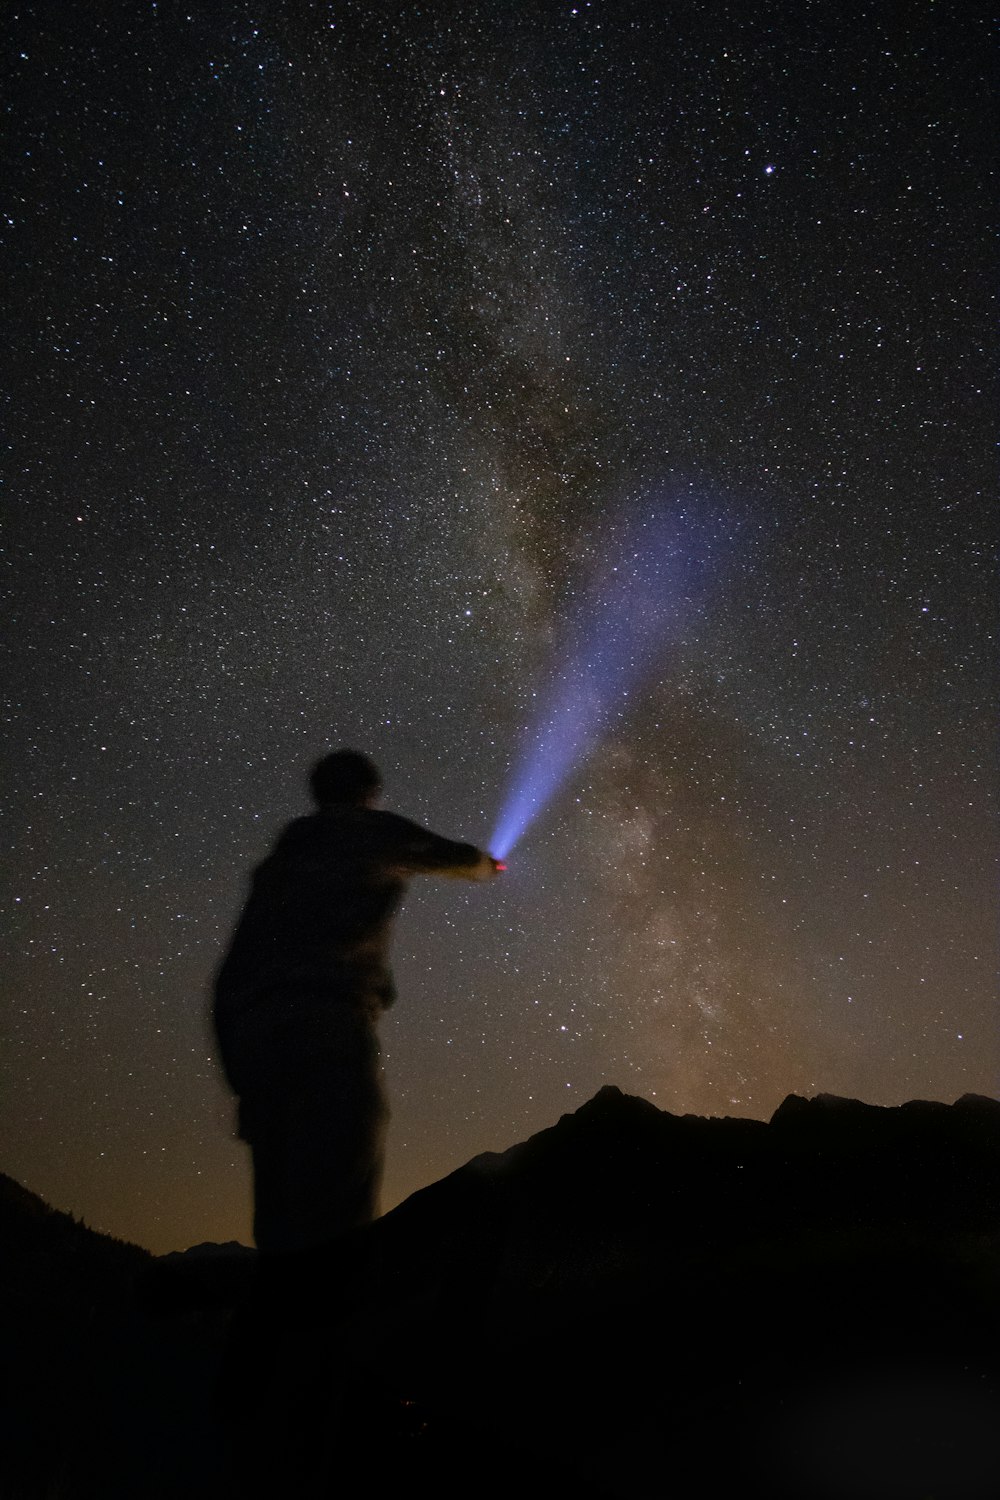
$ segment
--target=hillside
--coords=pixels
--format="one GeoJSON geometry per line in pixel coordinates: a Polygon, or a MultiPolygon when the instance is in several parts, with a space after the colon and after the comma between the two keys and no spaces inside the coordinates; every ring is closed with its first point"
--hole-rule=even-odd
{"type": "MultiPolygon", "coordinates": [[[[280,1292],[277,1363],[291,1395],[335,1367],[350,1372],[348,1417],[336,1450],[365,1474],[376,1448],[385,1495],[423,1481],[439,1496],[523,1494],[630,1497],[708,1494],[977,1500],[1000,1485],[1000,1103],[981,1097],[884,1109],[835,1098],[787,1099],[769,1122],[675,1116],[607,1087],[585,1106],[519,1146],[471,1162],[296,1274],[280,1292]]],[[[220,1494],[221,1454],[208,1412],[230,1308],[246,1293],[252,1261],[237,1247],[159,1259],[91,1232],[8,1180],[0,1178],[0,1294],[8,1328],[9,1443],[16,1499],[220,1494]]]]}
{"type": "Polygon", "coordinates": [[[209,1477],[219,1470],[215,1446],[207,1419],[208,1400],[225,1334],[225,1320],[204,1313],[167,1319],[154,1313],[139,1291],[157,1261],[148,1251],[96,1231],[49,1205],[11,1178],[0,1174],[0,1326],[2,1330],[2,1414],[0,1430],[3,1500],[164,1500],[210,1492],[209,1477]],[[191,1485],[199,1471],[207,1479],[204,1491],[191,1485]]]}

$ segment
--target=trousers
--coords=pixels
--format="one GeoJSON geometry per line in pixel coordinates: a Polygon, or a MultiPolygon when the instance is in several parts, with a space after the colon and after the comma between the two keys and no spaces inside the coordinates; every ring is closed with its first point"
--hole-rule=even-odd
{"type": "Polygon", "coordinates": [[[389,1112],[385,1094],[377,1031],[377,1007],[323,992],[272,991],[234,1023],[227,1044],[239,1082],[240,1134],[252,1151],[254,1187],[254,1238],[259,1249],[267,1254],[317,1249],[377,1217],[389,1112]]]}

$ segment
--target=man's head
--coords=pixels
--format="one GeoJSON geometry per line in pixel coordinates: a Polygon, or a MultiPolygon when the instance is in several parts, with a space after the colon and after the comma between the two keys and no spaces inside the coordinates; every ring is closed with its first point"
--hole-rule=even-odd
{"type": "Polygon", "coordinates": [[[325,756],[316,763],[310,775],[310,784],[313,795],[320,807],[331,805],[368,805],[375,801],[382,788],[382,778],[373,761],[362,753],[346,749],[342,749],[325,756]]]}

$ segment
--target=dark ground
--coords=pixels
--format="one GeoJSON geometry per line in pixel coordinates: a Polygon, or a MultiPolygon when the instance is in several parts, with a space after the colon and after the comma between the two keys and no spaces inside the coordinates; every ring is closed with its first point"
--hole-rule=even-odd
{"type": "Polygon", "coordinates": [[[160,1258],[96,1234],[2,1178],[3,1452],[8,1500],[163,1500],[232,1494],[335,1494],[347,1485],[386,1495],[426,1488],[437,1497],[508,1494],[624,1497],[750,1495],[848,1500],[972,1500],[1000,1493],[1000,1103],[981,1099],[880,1109],[837,1099],[787,1100],[770,1123],[675,1117],[607,1088],[574,1115],[503,1155],[483,1157],[414,1197],[335,1253],[296,1266],[260,1291],[253,1257],[237,1248],[160,1258]],[[225,1377],[219,1382],[235,1306],[242,1307],[225,1377]]]}

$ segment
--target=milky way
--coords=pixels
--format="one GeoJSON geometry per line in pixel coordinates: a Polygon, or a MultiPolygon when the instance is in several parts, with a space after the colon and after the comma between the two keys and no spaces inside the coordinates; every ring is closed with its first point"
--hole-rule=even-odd
{"type": "Polygon", "coordinates": [[[5,897],[2,1170],[95,1225],[160,1249],[249,1235],[248,1173],[206,1029],[206,989],[255,863],[286,819],[307,807],[306,770],[324,749],[349,743],[383,766],[390,805],[446,834],[485,843],[559,641],[603,555],[607,522],[653,497],[666,516],[697,500],[712,507],[727,560],[723,583],[693,612],[516,850],[502,885],[415,882],[397,930],[398,1003],[382,1029],[394,1111],[386,1206],[485,1149],[504,1149],[613,1082],[668,1109],[766,1116],[787,1092],[837,1092],[880,1102],[996,1091],[991,592],[987,425],[984,27],[976,9],[683,4],[467,4],[22,7],[5,19],[8,65],[4,267],[10,294],[7,419],[5,897]]]}

